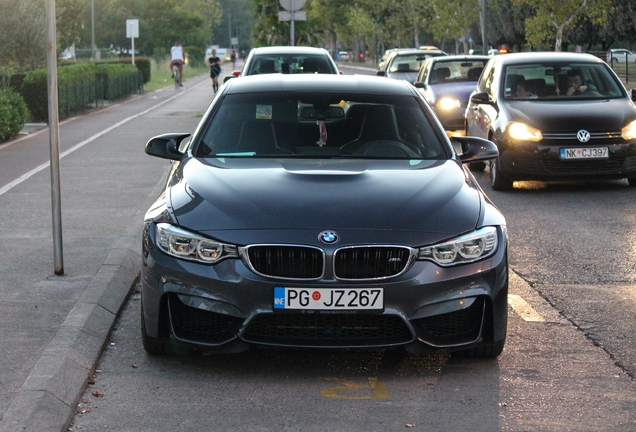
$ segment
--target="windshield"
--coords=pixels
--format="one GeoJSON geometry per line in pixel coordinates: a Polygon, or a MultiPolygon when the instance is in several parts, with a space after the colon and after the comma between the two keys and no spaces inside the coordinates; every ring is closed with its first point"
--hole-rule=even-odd
{"type": "Polygon", "coordinates": [[[451,82],[477,82],[485,65],[486,61],[484,60],[458,60],[456,61],[436,61],[433,65],[430,75],[429,83],[431,84],[451,82]]]}
{"type": "Polygon", "coordinates": [[[287,93],[263,92],[262,93],[236,94],[226,96],[208,126],[195,152],[196,157],[279,157],[407,159],[448,159],[448,150],[415,97],[317,92],[309,93],[287,93]]]}
{"type": "Polygon", "coordinates": [[[600,99],[623,97],[624,95],[618,83],[606,65],[598,63],[542,63],[509,66],[505,69],[504,96],[507,99],[550,100],[560,100],[573,98],[600,99]]]}
{"type": "Polygon", "coordinates": [[[422,65],[427,58],[441,56],[445,53],[438,53],[432,52],[430,53],[419,53],[404,55],[399,55],[395,56],[389,68],[389,72],[419,72],[422,65]]]}
{"type": "Polygon", "coordinates": [[[291,74],[310,73],[317,73],[336,74],[337,72],[333,67],[329,59],[326,55],[320,55],[308,54],[304,55],[298,54],[269,54],[265,55],[255,55],[252,59],[245,75],[253,75],[275,73],[291,74]]]}

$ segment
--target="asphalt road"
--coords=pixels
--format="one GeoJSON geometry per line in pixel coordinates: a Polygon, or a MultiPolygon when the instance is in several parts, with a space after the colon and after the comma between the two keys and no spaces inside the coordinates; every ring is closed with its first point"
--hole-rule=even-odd
{"type": "MultiPolygon", "coordinates": [[[[636,216],[634,210],[635,189],[622,182],[564,184],[520,183],[513,192],[495,192],[487,185],[487,173],[475,173],[487,193],[507,217],[510,243],[511,285],[508,340],[504,353],[496,360],[462,360],[444,356],[417,356],[397,351],[319,351],[255,349],[239,354],[191,358],[146,356],[139,335],[139,293],[135,293],[125,307],[94,375],[94,382],[85,391],[70,430],[163,431],[217,430],[228,431],[390,431],[402,429],[446,431],[463,430],[490,431],[496,430],[517,431],[526,430],[623,431],[636,429],[636,389],[634,378],[636,371],[634,310],[636,306],[635,261],[636,216]]],[[[175,104],[170,107],[176,114],[183,109],[175,104]]]]}

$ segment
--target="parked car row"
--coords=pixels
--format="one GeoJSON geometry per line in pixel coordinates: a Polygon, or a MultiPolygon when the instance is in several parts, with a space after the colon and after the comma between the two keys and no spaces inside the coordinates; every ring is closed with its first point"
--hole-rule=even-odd
{"type": "Polygon", "coordinates": [[[141,330],[143,345],[148,354],[236,352],[258,345],[316,349],[401,347],[413,353],[446,353],[475,357],[496,357],[503,351],[506,339],[508,279],[506,219],[486,197],[467,165],[489,163],[493,189],[511,189],[515,180],[627,178],[630,185],[636,185],[636,109],[622,83],[605,62],[588,54],[534,53],[491,56],[449,56],[438,52],[428,59],[421,53],[393,52],[384,71],[402,54],[413,55],[416,76],[407,80],[364,76],[338,76],[337,68],[310,73],[304,62],[310,51],[278,53],[261,49],[250,54],[241,78],[228,80],[213,100],[192,137],[185,132],[155,136],[146,144],[146,154],[174,161],[162,192],[145,216],[142,237],[141,330]],[[439,120],[453,128],[460,125],[454,115],[463,109],[467,135],[449,137],[439,120]],[[274,60],[274,71],[260,69],[265,60],[274,60]],[[461,108],[469,86],[474,86],[465,108],[461,108]]]}

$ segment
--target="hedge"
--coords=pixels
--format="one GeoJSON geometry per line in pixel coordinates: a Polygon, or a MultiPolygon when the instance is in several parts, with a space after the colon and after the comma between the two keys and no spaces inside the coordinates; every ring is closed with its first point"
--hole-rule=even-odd
{"type": "MultiPolygon", "coordinates": [[[[144,57],[135,57],[135,66],[138,70],[142,72],[143,76],[143,83],[145,84],[149,82],[151,78],[151,62],[150,58],[144,57]]],[[[132,65],[132,58],[122,58],[118,59],[101,61],[95,63],[99,65],[104,64],[125,64],[132,65]]]]}
{"type": "Polygon", "coordinates": [[[18,135],[22,129],[29,114],[27,106],[22,96],[10,88],[0,92],[0,142],[6,141],[18,135]]]}
{"type": "MultiPolygon", "coordinates": [[[[103,90],[108,85],[110,78],[124,75],[137,74],[139,69],[136,65],[115,61],[117,62],[79,62],[72,65],[66,65],[57,69],[58,79],[58,95],[61,118],[84,111],[99,99],[103,101],[104,97],[109,94],[103,90]]],[[[20,91],[35,121],[48,121],[47,69],[39,69],[28,72],[24,78],[20,91]]]]}

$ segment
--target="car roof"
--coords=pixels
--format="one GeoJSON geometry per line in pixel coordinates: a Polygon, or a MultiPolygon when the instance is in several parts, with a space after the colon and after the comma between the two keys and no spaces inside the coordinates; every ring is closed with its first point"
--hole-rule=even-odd
{"type": "Polygon", "coordinates": [[[606,63],[601,59],[591,54],[583,53],[557,52],[529,52],[527,53],[513,53],[491,57],[491,61],[497,62],[504,65],[521,64],[532,62],[552,62],[556,61],[577,62],[600,63],[606,63]]]}
{"type": "Polygon", "coordinates": [[[417,49],[399,49],[395,54],[395,56],[409,55],[416,54],[422,54],[441,53],[446,54],[444,51],[440,50],[429,49],[425,50],[417,49]]]}
{"type": "Polygon", "coordinates": [[[292,75],[272,74],[256,75],[242,77],[230,80],[225,84],[227,94],[252,93],[266,91],[314,92],[326,91],[349,92],[376,94],[417,95],[415,89],[410,83],[400,80],[388,80],[382,77],[363,75],[304,74],[292,75]]]}
{"type": "Polygon", "coordinates": [[[263,47],[253,48],[251,52],[253,55],[268,54],[313,54],[328,55],[329,53],[323,48],[314,47],[296,46],[272,46],[268,47],[263,47]]]}
{"type": "Polygon", "coordinates": [[[443,62],[463,60],[469,60],[488,61],[492,57],[485,55],[450,55],[448,56],[438,56],[427,59],[427,61],[432,62],[443,62]]]}

